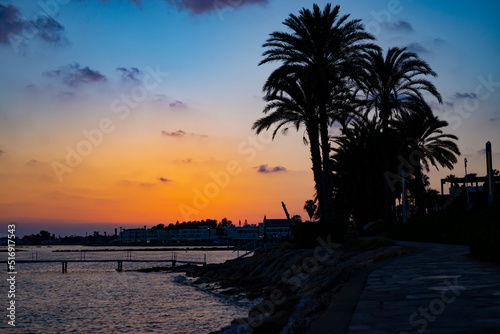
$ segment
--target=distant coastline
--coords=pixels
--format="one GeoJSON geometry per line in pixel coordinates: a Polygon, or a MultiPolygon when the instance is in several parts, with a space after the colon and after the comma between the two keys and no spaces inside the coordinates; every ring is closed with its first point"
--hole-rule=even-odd
{"type": "MultiPolygon", "coordinates": [[[[140,248],[136,249],[132,248],[127,248],[121,249],[123,248],[112,249],[108,248],[102,249],[91,249],[87,250],[83,249],[75,250],[70,249],[66,250],[54,250],[54,252],[112,252],[135,251],[133,252],[142,251],[221,251],[234,250],[237,248],[234,246],[198,246],[182,248],[156,248],[159,246],[151,246],[151,248],[140,248]]],[[[115,247],[130,247],[130,244],[125,246],[112,246],[115,247]]],[[[88,246],[91,247],[96,247],[94,246],[88,246]]],[[[144,245],[140,247],[145,247],[144,245]]]]}

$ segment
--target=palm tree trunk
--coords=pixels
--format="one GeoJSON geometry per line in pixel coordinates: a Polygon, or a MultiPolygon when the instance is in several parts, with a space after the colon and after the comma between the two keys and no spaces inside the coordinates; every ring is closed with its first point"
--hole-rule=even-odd
{"type": "Polygon", "coordinates": [[[425,187],[423,183],[423,175],[420,164],[419,162],[415,167],[415,173],[414,171],[415,181],[415,203],[417,207],[417,214],[420,215],[425,214],[425,210],[423,198],[425,187]]]}
{"type": "Polygon", "coordinates": [[[321,103],[319,107],[320,111],[320,126],[321,146],[323,169],[323,173],[325,192],[325,214],[322,218],[328,223],[332,223],[335,219],[334,209],[333,204],[333,182],[332,167],[330,159],[330,146],[328,130],[328,118],[326,114],[326,104],[321,103]]]}
{"type": "Polygon", "coordinates": [[[389,171],[390,167],[389,156],[389,147],[388,124],[388,114],[385,110],[381,110],[380,113],[382,120],[382,126],[383,130],[382,134],[384,150],[383,151],[384,185],[384,220],[387,222],[393,222],[392,197],[392,192],[390,186],[385,177],[389,171]]]}
{"type": "Polygon", "coordinates": [[[324,177],[322,169],[322,165],[320,147],[319,137],[318,124],[313,122],[307,124],[307,131],[309,139],[312,165],[313,174],[316,187],[317,194],[318,200],[318,210],[321,217],[325,217],[327,205],[325,201],[326,198],[324,177]]]}

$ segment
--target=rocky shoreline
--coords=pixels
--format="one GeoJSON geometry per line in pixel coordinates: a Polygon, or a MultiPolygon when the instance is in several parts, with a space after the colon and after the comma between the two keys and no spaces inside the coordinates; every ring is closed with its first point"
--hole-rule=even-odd
{"type": "Polygon", "coordinates": [[[318,246],[312,249],[294,249],[290,243],[285,242],[278,248],[267,252],[259,251],[250,257],[227,261],[221,264],[211,264],[201,267],[193,266],[175,269],[197,279],[193,283],[212,285],[223,293],[232,295],[243,294],[249,299],[257,300],[257,304],[250,310],[247,318],[233,320],[231,325],[210,334],[247,333],[306,333],[314,322],[332,301],[343,286],[357,272],[378,262],[401,255],[409,250],[386,240],[377,239],[369,241],[358,241],[341,245],[331,243],[327,237],[326,241],[320,240],[318,246]]]}

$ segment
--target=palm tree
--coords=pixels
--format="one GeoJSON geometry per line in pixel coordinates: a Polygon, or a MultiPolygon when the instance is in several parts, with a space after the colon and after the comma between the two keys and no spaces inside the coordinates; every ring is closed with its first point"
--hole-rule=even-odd
{"type": "MultiPolygon", "coordinates": [[[[349,15],[339,16],[339,5],[332,9],[331,4],[327,4],[322,12],[317,4],[313,4],[313,11],[304,8],[299,11],[299,16],[292,14],[282,23],[292,32],[274,32],[270,34],[270,38],[263,45],[266,49],[263,54],[264,58],[259,65],[277,61],[283,64],[273,71],[264,86],[264,90],[268,96],[275,92],[276,83],[286,78],[299,78],[310,85],[308,100],[314,103],[314,111],[317,115],[321,150],[320,161],[323,176],[319,178],[315,177],[320,213],[320,217],[326,221],[334,221],[332,195],[333,181],[330,160],[329,128],[334,121],[339,119],[338,115],[348,103],[344,98],[349,94],[346,88],[349,83],[349,76],[354,74],[358,59],[366,49],[378,49],[374,44],[364,42],[374,39],[372,35],[365,32],[359,20],[348,21],[349,15]],[[336,110],[331,108],[340,108],[336,110]]],[[[317,162],[313,161],[313,170],[317,162]]],[[[317,144],[310,142],[311,146],[317,144]]]]}
{"type": "MultiPolygon", "coordinates": [[[[313,175],[318,196],[322,198],[326,197],[324,183],[324,175],[322,171],[320,146],[319,137],[319,122],[316,105],[311,91],[311,87],[305,79],[297,79],[289,77],[275,79],[272,83],[268,81],[266,93],[263,100],[267,103],[263,111],[266,116],[259,119],[253,124],[252,128],[258,134],[263,131],[269,130],[271,126],[275,126],[273,133],[273,140],[280,128],[285,135],[288,130],[288,126],[292,126],[298,131],[303,125],[305,128],[305,134],[303,140],[305,144],[309,143],[312,165],[313,175]]],[[[320,209],[324,203],[320,202],[320,209]]]]}
{"type": "MultiPolygon", "coordinates": [[[[415,53],[409,52],[404,48],[389,48],[384,58],[382,50],[367,50],[363,63],[363,69],[357,78],[357,83],[364,96],[363,104],[368,112],[374,112],[382,123],[385,145],[388,145],[388,138],[387,134],[390,120],[394,114],[398,114],[411,109],[417,105],[426,103],[421,91],[427,91],[441,103],[442,99],[435,86],[423,77],[429,75],[436,77],[436,74],[425,61],[421,60],[415,53]]],[[[392,220],[391,192],[387,181],[384,187],[385,199],[385,220],[392,220]]],[[[389,171],[389,158],[384,150],[384,174],[389,171]]]]}
{"type": "Polygon", "coordinates": [[[356,225],[360,228],[370,221],[380,218],[384,213],[379,210],[384,207],[379,194],[383,189],[383,162],[380,153],[382,149],[382,135],[380,123],[366,115],[361,115],[353,120],[348,127],[343,128],[340,135],[333,139],[334,145],[332,159],[334,174],[334,199],[339,214],[343,215],[346,220],[351,216],[355,219],[356,225]]]}
{"type": "Polygon", "coordinates": [[[304,207],[304,209],[308,214],[310,218],[311,222],[315,214],[317,210],[317,206],[314,200],[310,199],[311,200],[306,200],[304,207]]]}
{"type": "Polygon", "coordinates": [[[399,115],[393,123],[395,128],[399,133],[401,138],[406,138],[405,144],[407,152],[408,160],[413,163],[414,168],[413,173],[416,183],[415,195],[420,213],[423,208],[420,204],[425,191],[425,177],[422,173],[423,167],[428,173],[432,164],[438,171],[441,166],[452,170],[457,161],[457,157],[461,154],[455,141],[459,139],[455,135],[443,133],[443,128],[449,125],[445,120],[439,120],[431,111],[427,105],[421,105],[425,110],[419,110],[415,107],[410,111],[399,115]]]}

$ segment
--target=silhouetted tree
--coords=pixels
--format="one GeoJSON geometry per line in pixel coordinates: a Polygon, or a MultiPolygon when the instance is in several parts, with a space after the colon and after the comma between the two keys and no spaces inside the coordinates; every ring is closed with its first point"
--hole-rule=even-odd
{"type": "MultiPolygon", "coordinates": [[[[394,114],[401,113],[409,109],[410,110],[420,103],[426,104],[421,91],[426,91],[433,95],[441,103],[441,96],[434,85],[422,77],[428,75],[437,76],[427,63],[419,58],[416,54],[403,48],[394,47],[388,49],[385,58],[381,50],[367,50],[364,62],[364,69],[357,78],[359,87],[364,95],[363,103],[369,112],[374,111],[381,121],[384,141],[384,146],[389,145],[389,137],[388,133],[389,123],[394,114]]],[[[392,220],[392,196],[389,184],[384,182],[385,214],[386,220],[392,220]]],[[[390,158],[384,150],[384,174],[390,170],[390,158]]]]}
{"type": "Polygon", "coordinates": [[[317,205],[315,201],[313,200],[306,200],[304,207],[304,209],[308,214],[310,218],[311,221],[317,210],[317,205]]]}
{"type": "Polygon", "coordinates": [[[332,168],[330,160],[329,128],[334,121],[345,123],[346,117],[343,112],[351,109],[349,96],[350,74],[354,73],[353,68],[356,64],[356,59],[367,49],[378,49],[375,45],[366,42],[372,40],[373,36],[365,32],[359,19],[348,21],[349,15],[339,16],[339,5],[332,9],[331,4],[327,4],[322,11],[317,4],[313,4],[313,10],[302,8],[297,16],[292,14],[282,23],[292,32],[273,32],[264,45],[266,50],[263,54],[264,58],[259,65],[276,61],[283,64],[273,71],[264,86],[268,104],[264,112],[277,108],[282,111],[277,112],[264,123],[253,124],[258,132],[275,124],[279,127],[290,122],[298,129],[301,124],[305,123],[311,150],[311,156],[321,219],[330,222],[335,219],[332,197],[333,189],[332,168]],[[289,96],[288,101],[282,101],[277,107],[273,104],[279,96],[289,96]],[[289,111],[295,114],[299,113],[303,119],[293,118],[289,111]],[[315,117],[311,117],[313,112],[315,117]]]}
{"type": "Polygon", "coordinates": [[[438,171],[441,166],[452,170],[460,153],[459,149],[455,141],[459,139],[455,135],[443,133],[442,129],[448,126],[448,122],[438,119],[426,105],[420,105],[423,109],[419,110],[415,108],[406,112],[399,114],[393,123],[396,130],[404,142],[407,160],[413,164],[413,168],[412,172],[414,176],[413,193],[419,213],[424,213],[424,206],[423,202],[426,191],[425,177],[422,173],[423,167],[428,173],[432,164],[438,171]]]}

